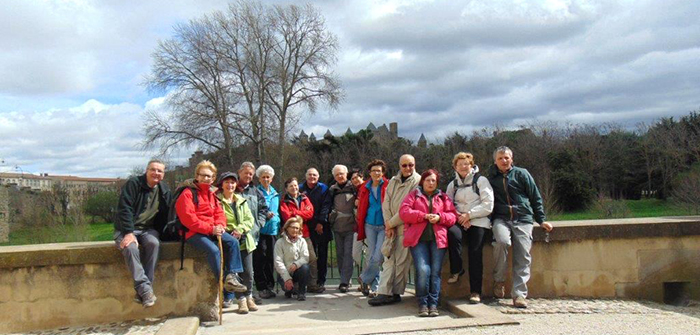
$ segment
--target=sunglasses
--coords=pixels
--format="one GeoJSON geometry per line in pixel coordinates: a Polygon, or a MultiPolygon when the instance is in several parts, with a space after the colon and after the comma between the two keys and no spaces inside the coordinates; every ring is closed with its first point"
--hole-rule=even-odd
{"type": "Polygon", "coordinates": [[[416,165],[412,163],[407,163],[409,164],[401,164],[401,167],[404,168],[414,167],[416,165]]]}

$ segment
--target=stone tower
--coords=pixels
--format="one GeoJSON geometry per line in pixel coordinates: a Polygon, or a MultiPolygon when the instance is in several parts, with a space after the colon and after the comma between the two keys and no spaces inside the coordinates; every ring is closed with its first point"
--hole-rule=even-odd
{"type": "Polygon", "coordinates": [[[427,141],[423,133],[422,133],[417,143],[417,146],[421,148],[426,148],[427,146],[427,141]]]}

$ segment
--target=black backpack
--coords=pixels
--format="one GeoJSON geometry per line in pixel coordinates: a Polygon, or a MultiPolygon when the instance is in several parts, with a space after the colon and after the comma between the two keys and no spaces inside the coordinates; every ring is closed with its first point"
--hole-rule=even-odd
{"type": "Polygon", "coordinates": [[[163,240],[170,241],[175,241],[179,240],[181,243],[180,250],[181,266],[180,270],[184,269],[184,256],[185,234],[190,230],[182,224],[176,212],[175,205],[182,192],[186,189],[190,189],[192,193],[194,205],[198,207],[198,192],[196,188],[192,188],[188,186],[181,186],[176,190],[169,206],[168,219],[167,223],[163,231],[163,240]]]}
{"type": "Polygon", "coordinates": [[[471,184],[468,184],[458,185],[458,178],[453,179],[453,186],[452,199],[454,199],[459,188],[472,187],[473,191],[475,192],[477,196],[480,195],[478,184],[477,185],[478,180],[481,176],[479,172],[476,172],[473,176],[471,184]]]}

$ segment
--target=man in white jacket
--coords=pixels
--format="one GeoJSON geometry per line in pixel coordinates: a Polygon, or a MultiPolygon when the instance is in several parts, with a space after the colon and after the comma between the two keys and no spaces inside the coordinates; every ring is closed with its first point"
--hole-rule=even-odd
{"type": "Polygon", "coordinates": [[[420,175],[415,172],[415,159],[412,155],[406,154],[399,159],[400,172],[389,181],[382,206],[383,217],[385,223],[385,245],[384,250],[390,248],[389,256],[385,252],[385,258],[380,276],[378,295],[367,302],[372,306],[378,306],[396,303],[401,301],[400,295],[404,293],[412,260],[409,250],[403,246],[404,223],[399,216],[399,209],[404,199],[409,192],[417,187],[420,181],[420,175]]]}

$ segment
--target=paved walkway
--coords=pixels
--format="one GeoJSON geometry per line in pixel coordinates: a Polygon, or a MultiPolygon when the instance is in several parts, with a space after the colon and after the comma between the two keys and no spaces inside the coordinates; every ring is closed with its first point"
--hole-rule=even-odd
{"type": "MultiPolygon", "coordinates": [[[[246,315],[235,314],[235,308],[225,311],[222,327],[215,323],[204,323],[200,329],[200,334],[205,335],[232,334],[283,334],[287,335],[300,334],[364,334],[422,330],[428,330],[483,325],[486,319],[499,324],[513,322],[511,318],[495,311],[496,318],[470,318],[460,317],[442,308],[440,317],[430,318],[421,318],[417,316],[418,307],[414,296],[406,295],[401,303],[388,306],[372,307],[367,304],[367,298],[357,291],[343,294],[334,289],[330,289],[323,294],[309,294],[306,301],[300,302],[295,299],[286,299],[283,295],[273,299],[265,300],[265,304],[259,306],[260,310],[246,315]]],[[[492,310],[483,306],[477,308],[492,310]]]]}

